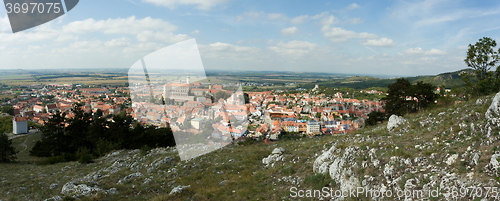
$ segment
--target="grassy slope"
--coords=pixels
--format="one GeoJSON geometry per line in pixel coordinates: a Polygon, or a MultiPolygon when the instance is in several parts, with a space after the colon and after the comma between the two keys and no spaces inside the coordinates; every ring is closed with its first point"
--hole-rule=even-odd
{"type": "MultiPolygon", "coordinates": [[[[447,166],[442,162],[448,154],[458,153],[463,154],[469,145],[475,150],[482,150],[479,164],[473,169],[469,169],[459,161],[451,167],[450,171],[463,175],[469,172],[474,172],[477,179],[486,181],[492,178],[484,174],[482,168],[488,163],[495,146],[500,146],[499,141],[489,145],[479,145],[484,136],[470,131],[470,127],[466,129],[460,129],[458,123],[466,123],[485,124],[484,113],[491,102],[491,97],[487,105],[476,105],[473,101],[460,104],[447,108],[439,108],[417,114],[408,115],[411,130],[401,135],[387,132],[384,124],[368,128],[346,136],[327,136],[320,138],[306,138],[299,140],[281,141],[270,145],[256,144],[247,146],[229,145],[222,149],[188,161],[180,161],[177,152],[153,153],[142,158],[138,151],[126,151],[114,156],[104,157],[91,164],[83,165],[73,162],[42,166],[27,163],[37,160],[26,156],[19,155],[20,163],[0,164],[2,170],[0,174],[1,183],[0,197],[10,201],[17,198],[35,200],[45,199],[59,194],[63,185],[67,182],[112,165],[117,160],[130,164],[137,160],[144,164],[149,164],[156,159],[167,156],[175,157],[174,162],[161,165],[156,171],[148,174],[146,166],[137,170],[146,176],[121,185],[116,184],[118,180],[136,171],[125,168],[110,176],[98,180],[98,187],[105,189],[116,187],[121,194],[115,195],[100,194],[84,199],[115,200],[257,200],[281,200],[290,196],[290,186],[297,186],[305,189],[316,188],[326,185],[335,186],[329,179],[315,176],[312,169],[314,161],[323,151],[327,150],[336,142],[339,149],[354,145],[362,149],[384,147],[376,152],[380,161],[388,161],[391,156],[400,156],[404,158],[412,158],[436,153],[436,160],[430,160],[431,164],[440,167],[447,166]],[[284,162],[278,162],[272,167],[265,167],[262,163],[262,159],[270,154],[275,147],[282,147],[286,149],[284,162]],[[169,191],[176,185],[191,185],[183,193],[170,196],[169,191]],[[295,178],[299,177],[306,180],[298,185],[283,180],[283,176],[295,178]],[[422,126],[421,122],[435,117],[434,123],[422,126]],[[48,189],[53,182],[59,184],[55,189],[48,189]],[[368,137],[377,140],[368,142],[360,139],[368,137]],[[414,148],[416,144],[425,145],[423,149],[414,148]],[[145,178],[151,178],[151,182],[144,184],[145,178]],[[462,130],[465,134],[457,135],[462,130]],[[438,116],[442,111],[446,114],[438,116]]],[[[360,175],[381,175],[381,169],[366,168],[353,169],[360,175]]],[[[20,149],[25,139],[19,137],[15,142],[20,149]]],[[[362,161],[368,159],[361,157],[356,160],[362,161]]],[[[29,137],[25,142],[33,142],[29,137]]],[[[32,147],[32,143],[26,144],[32,147]]]]}

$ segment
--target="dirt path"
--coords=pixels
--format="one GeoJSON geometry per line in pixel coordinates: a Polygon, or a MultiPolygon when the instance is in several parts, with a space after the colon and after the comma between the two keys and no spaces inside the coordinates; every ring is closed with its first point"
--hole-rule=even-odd
{"type": "Polygon", "coordinates": [[[24,149],[18,152],[17,154],[19,154],[26,150],[27,148],[27,147],[26,143],[28,139],[30,136],[27,136],[24,141],[24,142],[19,145],[24,146],[24,149]]]}

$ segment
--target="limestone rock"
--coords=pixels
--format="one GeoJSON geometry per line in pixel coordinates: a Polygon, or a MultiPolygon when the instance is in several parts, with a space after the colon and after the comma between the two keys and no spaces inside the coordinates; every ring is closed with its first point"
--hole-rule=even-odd
{"type": "Polygon", "coordinates": [[[455,163],[457,158],[458,158],[459,155],[458,154],[454,154],[450,156],[445,162],[446,164],[451,165],[455,163]]]}
{"type": "Polygon", "coordinates": [[[409,124],[408,123],[407,120],[402,117],[398,116],[393,114],[393,115],[390,116],[387,126],[387,128],[389,131],[393,131],[396,128],[401,128],[405,130],[406,130],[405,125],[409,124]]]}
{"type": "Polygon", "coordinates": [[[272,154],[283,154],[285,150],[285,149],[281,147],[279,148],[275,148],[272,152],[272,154]]]}
{"type": "Polygon", "coordinates": [[[135,172],[137,173],[133,173],[123,178],[118,181],[118,184],[122,184],[125,183],[130,180],[135,179],[133,178],[143,177],[143,174],[139,172],[135,172]]]}
{"type": "Polygon", "coordinates": [[[191,185],[186,186],[182,186],[180,185],[175,187],[171,190],[170,195],[171,195],[183,192],[183,191],[185,188],[189,188],[190,186],[191,185]]]}
{"type": "Polygon", "coordinates": [[[92,187],[88,186],[85,184],[79,184],[75,182],[68,182],[62,187],[61,194],[70,196],[75,197],[87,196],[94,195],[101,191],[103,190],[97,187],[92,187]]]}

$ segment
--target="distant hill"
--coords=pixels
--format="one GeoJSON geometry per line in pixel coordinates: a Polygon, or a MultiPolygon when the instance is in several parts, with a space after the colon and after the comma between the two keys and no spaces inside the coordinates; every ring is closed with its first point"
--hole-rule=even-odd
{"type": "MultiPolygon", "coordinates": [[[[381,87],[385,88],[388,85],[395,82],[397,78],[392,78],[388,79],[384,78],[379,78],[364,76],[353,76],[348,78],[331,80],[325,81],[319,81],[311,83],[301,84],[300,87],[307,88],[313,88],[316,84],[320,86],[327,87],[335,87],[340,88],[344,87],[346,88],[363,89],[375,87],[381,87]]],[[[443,85],[447,88],[452,88],[457,86],[461,86],[464,84],[461,78],[460,74],[464,72],[471,72],[471,69],[464,69],[459,71],[443,73],[436,75],[421,76],[409,77],[404,77],[412,83],[416,83],[422,81],[425,83],[430,83],[438,87],[443,86],[443,85]]]]}

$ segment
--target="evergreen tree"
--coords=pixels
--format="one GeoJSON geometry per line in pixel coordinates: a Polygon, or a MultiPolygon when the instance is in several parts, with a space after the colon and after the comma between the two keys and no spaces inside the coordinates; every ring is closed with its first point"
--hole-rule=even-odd
{"type": "Polygon", "coordinates": [[[17,152],[13,146],[12,144],[12,140],[10,139],[7,138],[9,137],[5,134],[3,133],[1,134],[0,135],[0,162],[2,163],[7,162],[11,162],[16,160],[17,158],[16,156],[17,152]]]}

